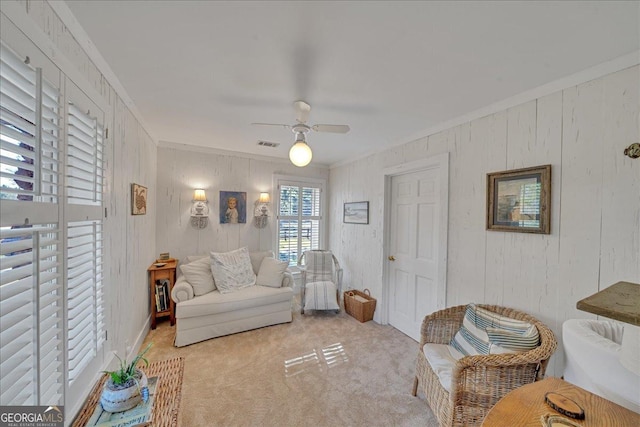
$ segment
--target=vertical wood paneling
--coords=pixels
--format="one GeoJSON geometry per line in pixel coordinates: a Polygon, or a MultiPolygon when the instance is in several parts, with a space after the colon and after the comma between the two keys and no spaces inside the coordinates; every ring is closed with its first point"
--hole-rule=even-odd
{"type": "Polygon", "coordinates": [[[456,305],[471,301],[476,301],[484,296],[484,267],[481,275],[475,274],[473,269],[484,265],[484,227],[477,222],[477,206],[474,206],[473,195],[483,189],[470,185],[467,171],[474,161],[474,156],[480,152],[479,147],[472,147],[470,143],[470,124],[465,124],[457,127],[448,132],[450,156],[449,191],[449,209],[448,254],[447,281],[455,283],[470,283],[467,287],[447,286],[447,301],[449,305],[456,305]],[[470,239],[470,232],[477,238],[470,239]],[[473,246],[467,243],[473,240],[473,246]],[[475,227],[470,224],[475,220],[475,227]]]}
{"type": "Polygon", "coordinates": [[[602,154],[603,164],[602,203],[602,222],[599,291],[621,280],[629,281],[640,276],[640,159],[631,159],[621,153],[631,143],[640,141],[640,110],[638,95],[640,91],[640,69],[635,67],[612,74],[603,79],[603,136],[602,144],[605,148],[602,154]]]}
{"type": "MultiPolygon", "coordinates": [[[[223,252],[246,246],[251,250],[260,250],[275,249],[272,234],[275,224],[273,211],[266,229],[258,229],[253,225],[254,205],[259,196],[259,191],[268,191],[274,197],[273,174],[300,175],[299,169],[284,161],[264,159],[264,160],[217,153],[204,150],[193,151],[167,147],[159,147],[157,157],[157,196],[158,207],[156,233],[157,237],[157,252],[169,252],[178,259],[197,254],[206,254],[212,251],[223,252]],[[242,191],[247,193],[247,222],[243,224],[219,224],[219,191],[242,191]],[[193,193],[196,188],[205,188],[210,211],[208,226],[200,231],[192,227],[190,221],[190,211],[192,204],[193,193]]],[[[307,167],[304,171],[307,176],[317,178],[328,178],[328,169],[321,167],[307,167]]],[[[272,202],[272,208],[276,205],[272,202]]]]}
{"type": "MultiPolygon", "coordinates": [[[[486,229],[486,172],[505,170],[506,166],[508,112],[501,112],[471,122],[471,144],[476,145],[484,149],[475,160],[476,175],[473,179],[483,183],[479,192],[474,201],[476,205],[475,216],[478,222],[478,230],[482,221],[482,229],[486,229]]],[[[478,266],[475,272],[478,276],[484,274],[484,294],[481,298],[489,303],[501,305],[503,300],[504,282],[505,233],[485,231],[484,266],[478,266]]]]}
{"type": "Polygon", "coordinates": [[[602,114],[602,78],[573,88],[566,89],[563,93],[563,126],[561,203],[560,226],[560,279],[558,320],[561,322],[569,318],[586,317],[585,313],[575,309],[576,302],[598,290],[599,265],[601,232],[603,131],[602,114]]]}
{"type": "MultiPolygon", "coordinates": [[[[499,234],[503,236],[502,246],[503,250],[502,259],[503,282],[500,286],[503,292],[500,304],[507,306],[526,310],[530,308],[527,299],[537,292],[537,287],[532,283],[534,280],[533,273],[539,266],[544,243],[542,238],[537,235],[522,233],[496,232],[488,232],[488,235],[499,234]]],[[[537,131],[536,122],[537,104],[535,100],[507,110],[507,129],[508,139],[506,147],[506,170],[538,165],[536,157],[545,157],[544,152],[537,155],[536,136],[537,131]]],[[[548,159],[542,163],[549,163],[548,159]]]]}
{"type": "MultiPolygon", "coordinates": [[[[521,233],[505,233],[504,258],[504,292],[502,304],[531,313],[537,313],[538,317],[558,334],[555,318],[557,303],[559,236],[553,231],[558,229],[556,221],[559,217],[560,207],[558,203],[560,191],[561,131],[562,103],[562,93],[557,93],[508,110],[509,121],[508,128],[507,169],[512,169],[547,164],[552,164],[552,197],[551,212],[552,234],[544,235],[521,233]]],[[[548,369],[550,373],[554,372],[555,363],[553,359],[548,369]]]]}
{"type": "MultiPolygon", "coordinates": [[[[369,287],[378,298],[382,293],[383,237],[383,182],[380,169],[437,154],[445,147],[450,154],[447,306],[472,302],[498,302],[527,311],[549,325],[560,340],[562,322],[567,318],[591,316],[574,308],[578,300],[618,280],[640,281],[640,161],[625,158],[621,151],[631,143],[638,142],[639,66],[631,68],[439,133],[330,170],[331,215],[331,247],[345,258],[345,275],[354,287],[369,287]],[[486,172],[544,164],[552,164],[551,235],[492,232],[485,231],[486,172]],[[343,201],[362,194],[369,199],[374,220],[362,234],[346,228],[341,224],[343,201]]],[[[562,376],[563,360],[561,346],[549,364],[548,375],[562,376]]],[[[375,320],[380,320],[377,308],[375,320]]]]}

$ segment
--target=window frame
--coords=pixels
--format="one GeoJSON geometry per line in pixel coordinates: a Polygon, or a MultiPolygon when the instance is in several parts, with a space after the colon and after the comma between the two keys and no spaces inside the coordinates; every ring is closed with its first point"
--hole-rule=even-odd
{"type": "MultiPolygon", "coordinates": [[[[275,227],[273,227],[273,245],[276,258],[279,259],[280,251],[279,243],[280,229],[280,218],[281,188],[283,185],[290,186],[295,186],[301,188],[306,187],[319,188],[320,192],[319,211],[319,216],[313,216],[314,220],[318,220],[318,249],[323,249],[326,241],[326,212],[328,212],[326,204],[326,196],[327,180],[323,178],[317,178],[283,175],[274,175],[274,182],[275,196],[274,211],[275,227]]],[[[304,216],[302,209],[298,209],[297,219],[300,224],[308,216],[304,216]]],[[[288,268],[295,274],[299,271],[295,263],[288,268]]],[[[299,225],[297,232],[301,236],[301,225],[299,225]]],[[[301,251],[301,244],[298,240],[298,251],[301,251]]]]}

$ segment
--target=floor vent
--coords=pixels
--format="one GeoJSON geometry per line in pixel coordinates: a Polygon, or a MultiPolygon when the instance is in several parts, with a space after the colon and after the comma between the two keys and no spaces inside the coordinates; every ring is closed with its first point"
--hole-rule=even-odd
{"type": "Polygon", "coordinates": [[[271,148],[273,148],[277,147],[281,144],[279,143],[264,141],[258,141],[257,145],[271,148]]]}

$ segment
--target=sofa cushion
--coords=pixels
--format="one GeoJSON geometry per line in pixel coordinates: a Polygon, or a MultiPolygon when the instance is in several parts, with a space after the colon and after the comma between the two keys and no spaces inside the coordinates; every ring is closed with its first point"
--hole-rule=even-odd
{"type": "Polygon", "coordinates": [[[273,258],[266,257],[262,260],[256,280],[256,285],[267,286],[276,288],[282,286],[282,284],[284,273],[288,266],[287,261],[280,261],[273,258]]]}
{"type": "Polygon", "coordinates": [[[181,265],[180,269],[185,279],[193,288],[193,292],[195,296],[203,295],[216,289],[211,269],[210,261],[210,257],[203,257],[187,264],[181,265]]]}
{"type": "Polygon", "coordinates": [[[464,355],[451,346],[443,344],[438,344],[426,343],[423,348],[423,352],[427,360],[433,371],[437,376],[439,381],[443,388],[450,392],[451,390],[452,375],[453,369],[457,360],[461,359],[464,355]]]}
{"type": "Polygon", "coordinates": [[[193,262],[196,261],[204,259],[208,259],[211,257],[208,255],[191,255],[185,257],[183,265],[184,264],[188,264],[193,262]]]}
{"type": "Polygon", "coordinates": [[[249,253],[247,248],[245,247],[233,251],[222,253],[211,252],[211,268],[216,286],[221,293],[228,293],[236,290],[255,285],[256,279],[256,275],[253,270],[249,253]]]}
{"type": "Polygon", "coordinates": [[[509,353],[527,351],[539,345],[539,334],[536,326],[527,322],[500,315],[470,303],[466,308],[463,324],[450,343],[455,349],[465,355],[509,353]]]}
{"type": "Polygon", "coordinates": [[[251,286],[229,293],[223,294],[217,290],[190,300],[181,302],[177,305],[176,312],[176,318],[185,318],[210,315],[248,308],[253,308],[285,301],[291,301],[293,294],[293,290],[288,287],[275,288],[260,286],[251,286]]]}
{"type": "Polygon", "coordinates": [[[264,251],[250,252],[249,254],[252,266],[253,271],[258,275],[260,268],[261,264],[264,258],[268,257],[269,258],[274,258],[274,252],[270,250],[266,250],[268,251],[264,251]]]}
{"type": "Polygon", "coordinates": [[[336,285],[330,281],[318,281],[320,282],[307,283],[305,287],[305,310],[339,310],[340,308],[337,301],[336,285]]]}

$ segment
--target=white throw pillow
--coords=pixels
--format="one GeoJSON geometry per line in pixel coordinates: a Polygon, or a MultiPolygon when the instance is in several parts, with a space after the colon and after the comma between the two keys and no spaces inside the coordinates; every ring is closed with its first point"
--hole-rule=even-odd
{"type": "Polygon", "coordinates": [[[219,253],[211,252],[211,270],[218,290],[222,293],[229,293],[235,290],[255,285],[256,281],[256,276],[253,270],[247,247],[244,247],[237,250],[224,253],[219,253]]]}
{"type": "Polygon", "coordinates": [[[266,286],[276,288],[281,288],[284,273],[288,266],[287,261],[280,261],[273,258],[264,257],[260,266],[256,281],[256,285],[266,286]]]}
{"type": "Polygon", "coordinates": [[[179,267],[186,280],[193,288],[195,296],[203,295],[216,289],[211,269],[209,257],[205,257],[179,267]]]}
{"type": "Polygon", "coordinates": [[[250,252],[249,255],[251,260],[253,271],[258,275],[260,268],[261,264],[264,258],[267,257],[274,258],[274,253],[270,249],[266,251],[250,252]]]}

